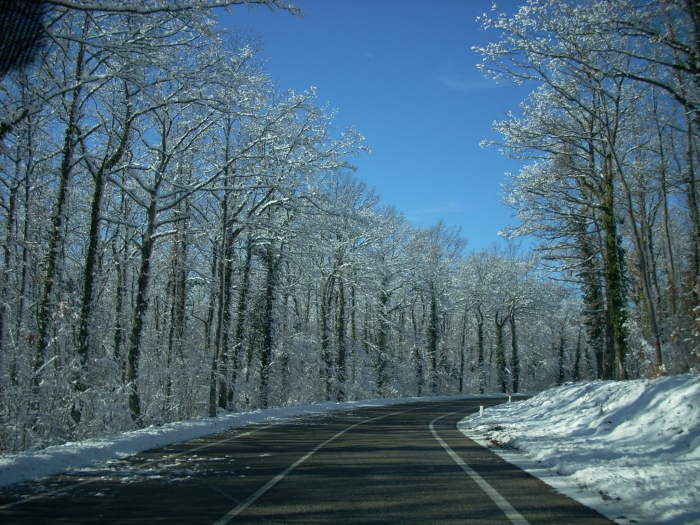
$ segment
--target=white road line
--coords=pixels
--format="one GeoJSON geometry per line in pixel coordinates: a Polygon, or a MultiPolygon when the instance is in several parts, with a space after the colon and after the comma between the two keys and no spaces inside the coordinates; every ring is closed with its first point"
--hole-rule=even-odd
{"type": "Polygon", "coordinates": [[[515,525],[530,525],[528,521],[519,513],[515,509],[508,501],[461,459],[440,437],[434,429],[434,423],[441,419],[457,412],[453,412],[439,417],[430,422],[429,427],[433,436],[451,457],[492,500],[502,511],[511,522],[515,525]]]}
{"type": "Polygon", "coordinates": [[[279,474],[272,479],[243,502],[220,519],[216,521],[213,525],[224,525],[228,523],[246,509],[287,475],[304,462],[315,453],[322,448],[347,432],[362,424],[394,415],[414,410],[410,409],[391,413],[361,421],[339,432],[327,440],[318,445],[279,474]]]}
{"type": "MultiPolygon", "coordinates": [[[[184,455],[204,449],[218,444],[230,442],[234,440],[260,431],[276,425],[272,424],[257,428],[228,438],[203,445],[181,452],[165,456],[161,459],[154,461],[148,461],[136,464],[131,468],[138,468],[144,466],[150,466],[184,455]]],[[[9,503],[0,506],[0,511],[8,509],[19,505],[38,500],[55,495],[59,493],[66,492],[100,480],[104,476],[100,476],[95,478],[81,481],[77,483],[28,497],[9,503]]]]}

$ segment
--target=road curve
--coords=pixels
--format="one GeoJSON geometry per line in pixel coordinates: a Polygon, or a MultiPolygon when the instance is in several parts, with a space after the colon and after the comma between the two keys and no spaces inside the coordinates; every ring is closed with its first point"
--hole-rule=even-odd
{"type": "Polygon", "coordinates": [[[229,523],[322,524],[416,524],[421,523],[531,525],[562,523],[592,525],[612,523],[596,512],[556,492],[548,486],[461,435],[455,424],[467,414],[478,410],[478,399],[422,402],[352,410],[288,421],[282,424],[252,426],[148,451],[124,460],[107,463],[98,468],[6,488],[0,495],[0,524],[150,524],[154,523],[223,525],[229,523]]]}

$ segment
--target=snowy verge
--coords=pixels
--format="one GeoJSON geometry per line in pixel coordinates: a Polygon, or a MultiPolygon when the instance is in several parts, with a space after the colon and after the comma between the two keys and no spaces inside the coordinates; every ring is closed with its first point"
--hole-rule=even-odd
{"type": "Polygon", "coordinates": [[[511,463],[529,472],[563,493],[598,511],[620,524],[641,523],[672,525],[700,524],[700,376],[674,376],[649,380],[569,384],[545,391],[526,401],[500,405],[486,409],[483,417],[474,414],[463,419],[457,426],[465,435],[490,449],[511,463]]]}
{"type": "Polygon", "coordinates": [[[250,412],[229,414],[216,418],[207,418],[177,422],[118,434],[111,437],[74,442],[48,447],[42,450],[13,454],[0,455],[0,487],[95,465],[100,462],[117,458],[123,458],[147,450],[257,423],[268,422],[280,423],[290,418],[318,415],[334,411],[423,401],[474,398],[478,396],[442,396],[440,397],[398,398],[345,402],[335,402],[289,407],[283,407],[250,412]]]}

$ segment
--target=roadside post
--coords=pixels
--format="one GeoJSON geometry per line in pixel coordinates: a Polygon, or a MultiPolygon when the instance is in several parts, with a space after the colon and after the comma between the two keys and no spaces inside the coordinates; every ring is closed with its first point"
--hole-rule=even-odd
{"type": "Polygon", "coordinates": [[[484,408],[484,404],[482,400],[480,403],[480,417],[483,417],[484,408]]]}

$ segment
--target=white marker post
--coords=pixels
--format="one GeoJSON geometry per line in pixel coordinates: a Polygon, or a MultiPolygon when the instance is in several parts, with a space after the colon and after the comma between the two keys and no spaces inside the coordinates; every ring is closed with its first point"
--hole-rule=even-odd
{"type": "Polygon", "coordinates": [[[512,396],[512,392],[508,392],[508,401],[510,404],[512,396]]]}
{"type": "Polygon", "coordinates": [[[484,408],[484,404],[482,400],[480,403],[480,417],[483,417],[484,408]]]}

